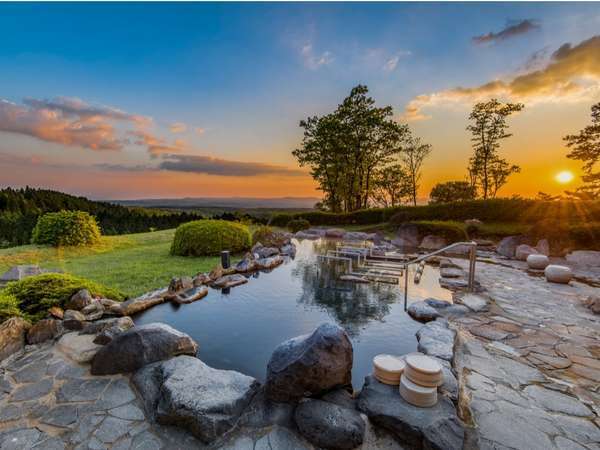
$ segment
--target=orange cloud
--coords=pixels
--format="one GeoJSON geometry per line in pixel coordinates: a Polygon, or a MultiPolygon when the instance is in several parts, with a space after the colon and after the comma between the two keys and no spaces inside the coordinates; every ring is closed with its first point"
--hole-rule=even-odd
{"type": "Polygon", "coordinates": [[[152,120],[148,117],[130,114],[111,107],[89,105],[79,99],[60,97],[53,100],[47,100],[25,99],[22,106],[5,100],[0,100],[0,131],[20,134],[30,136],[44,141],[98,150],[120,150],[128,142],[124,139],[118,138],[113,122],[123,121],[132,123],[137,127],[143,127],[149,125],[152,120]]]}
{"type": "Polygon", "coordinates": [[[8,132],[26,135],[45,141],[57,143],[69,146],[77,146],[97,150],[120,150],[125,142],[116,136],[114,127],[109,123],[99,121],[93,118],[87,117],[70,118],[57,111],[49,109],[36,109],[24,107],[4,100],[0,100],[0,131],[8,132]]]}
{"type": "Polygon", "coordinates": [[[600,90],[600,34],[573,46],[567,42],[553,53],[549,62],[545,67],[516,76],[506,81],[502,80],[494,80],[475,87],[460,87],[448,90],[418,96],[411,100],[406,107],[404,116],[405,120],[422,120],[430,117],[422,111],[427,108],[456,103],[469,103],[493,96],[504,97],[511,100],[527,100],[531,102],[560,100],[587,100],[591,94],[600,90]]]}
{"type": "Polygon", "coordinates": [[[148,132],[142,131],[130,131],[129,134],[139,139],[134,143],[138,145],[146,146],[151,156],[155,157],[162,154],[180,153],[187,148],[185,141],[178,139],[172,144],[168,144],[166,140],[158,137],[148,132]]]}

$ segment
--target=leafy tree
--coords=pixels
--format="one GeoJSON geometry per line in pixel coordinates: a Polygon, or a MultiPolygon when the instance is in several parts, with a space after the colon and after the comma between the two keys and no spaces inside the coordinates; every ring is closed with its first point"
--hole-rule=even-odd
{"type": "Polygon", "coordinates": [[[421,175],[421,171],[424,160],[431,152],[431,144],[423,144],[419,138],[412,137],[408,140],[408,144],[404,147],[400,157],[405,167],[409,182],[411,199],[415,207],[417,203],[417,193],[420,186],[421,175]]]}
{"type": "Polygon", "coordinates": [[[472,122],[466,129],[471,132],[474,153],[470,160],[469,173],[474,185],[481,189],[481,194],[484,199],[495,197],[499,189],[504,185],[511,174],[520,171],[519,166],[511,165],[504,159],[499,156],[500,142],[513,135],[508,132],[507,119],[510,115],[523,109],[524,105],[520,103],[501,103],[496,98],[489,101],[476,103],[468,119],[472,122]]]}
{"type": "Polygon", "coordinates": [[[448,181],[450,182],[439,183],[434,186],[430,194],[430,203],[434,204],[437,203],[447,203],[455,201],[460,201],[473,200],[476,196],[476,190],[468,181],[448,181]]]}
{"type": "Polygon", "coordinates": [[[405,170],[401,164],[395,164],[376,171],[374,179],[373,199],[377,205],[385,207],[392,207],[400,205],[406,198],[412,195],[412,186],[405,170]]]}
{"type": "Polygon", "coordinates": [[[325,195],[323,201],[332,212],[349,211],[367,208],[375,192],[374,177],[378,170],[394,163],[410,134],[408,127],[393,120],[393,111],[390,106],[377,107],[374,100],[368,96],[367,86],[358,85],[352,89],[349,96],[344,99],[334,112],[320,117],[314,116],[300,122],[300,127],[304,129],[304,135],[301,147],[292,152],[301,166],[309,166],[312,175],[325,195]]]}
{"type": "Polygon", "coordinates": [[[584,175],[581,177],[585,184],[581,188],[577,189],[577,196],[583,198],[596,198],[600,197],[600,172],[595,171],[596,165],[600,160],[600,102],[591,107],[591,113],[592,123],[581,130],[578,134],[572,135],[568,135],[563,138],[571,150],[567,157],[571,159],[582,161],[584,175]]]}

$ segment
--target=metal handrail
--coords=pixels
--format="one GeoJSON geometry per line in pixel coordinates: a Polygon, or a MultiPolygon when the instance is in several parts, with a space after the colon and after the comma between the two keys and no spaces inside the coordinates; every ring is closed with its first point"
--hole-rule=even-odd
{"type": "Polygon", "coordinates": [[[469,242],[459,242],[451,244],[443,248],[424,255],[422,255],[414,259],[404,263],[405,278],[404,295],[404,310],[407,310],[408,277],[408,267],[412,264],[417,264],[431,257],[445,252],[455,247],[462,246],[466,246],[470,247],[469,254],[469,267],[468,290],[472,292],[474,287],[476,254],[477,243],[473,241],[469,242]]]}

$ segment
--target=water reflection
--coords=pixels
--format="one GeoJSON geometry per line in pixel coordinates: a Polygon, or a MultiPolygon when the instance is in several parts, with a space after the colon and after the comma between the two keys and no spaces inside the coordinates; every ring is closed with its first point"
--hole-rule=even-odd
{"type": "MultiPolygon", "coordinates": [[[[298,300],[300,304],[319,307],[325,309],[333,319],[346,329],[350,335],[355,336],[359,334],[361,329],[372,320],[380,321],[390,313],[390,305],[397,300],[398,290],[397,286],[382,283],[362,284],[339,280],[339,276],[347,272],[347,263],[339,261],[307,259],[298,262],[291,275],[301,280],[302,292],[298,300]]],[[[332,248],[330,243],[312,242],[314,254],[325,254],[327,249],[332,248]]]]}
{"type": "MultiPolygon", "coordinates": [[[[156,306],[134,317],[136,324],[164,322],[190,335],[199,345],[199,357],[208,364],[216,368],[237,370],[263,381],[268,361],[275,347],[286,339],[311,332],[323,322],[335,321],[347,330],[353,343],[354,351],[353,379],[356,387],[360,387],[364,376],[370,373],[372,357],[380,353],[404,354],[416,350],[415,332],[421,325],[413,320],[404,312],[402,290],[396,285],[379,283],[361,284],[340,281],[338,276],[345,272],[345,265],[338,263],[320,265],[317,255],[326,253],[327,249],[334,248],[335,243],[323,241],[297,241],[297,252],[295,260],[289,259],[274,271],[252,274],[246,284],[233,288],[228,292],[212,289],[203,300],[177,307],[169,303],[156,306]]],[[[431,296],[445,299],[449,293],[439,287],[437,269],[427,267],[420,285],[409,284],[409,301],[431,296]]]]}

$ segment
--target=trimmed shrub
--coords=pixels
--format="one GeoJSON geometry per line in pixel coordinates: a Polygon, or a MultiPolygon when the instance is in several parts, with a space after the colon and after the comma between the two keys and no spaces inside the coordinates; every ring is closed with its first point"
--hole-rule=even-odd
{"type": "Polygon", "coordinates": [[[247,226],[238,223],[221,220],[201,220],[186,223],[179,226],[176,230],[173,242],[171,248],[171,254],[183,256],[200,256],[217,255],[224,250],[228,250],[233,253],[238,253],[250,248],[251,244],[251,236],[247,226]]]}
{"type": "Polygon", "coordinates": [[[0,323],[12,317],[17,316],[21,316],[22,314],[18,306],[18,301],[16,297],[3,291],[0,291],[0,323]]]}
{"type": "Polygon", "coordinates": [[[287,228],[292,232],[295,233],[299,231],[309,229],[310,227],[310,223],[308,220],[304,219],[292,219],[294,220],[290,220],[287,224],[287,228]]]}
{"type": "Polygon", "coordinates": [[[39,217],[32,234],[32,241],[36,244],[47,244],[55,246],[78,246],[93,245],[99,241],[101,234],[95,218],[86,212],[80,211],[59,211],[61,212],[47,213],[39,217]]]}
{"type": "Polygon", "coordinates": [[[35,320],[43,318],[47,309],[53,306],[63,307],[65,303],[77,292],[82,289],[88,289],[93,296],[99,296],[121,301],[126,297],[117,290],[109,288],[101,284],[82,278],[67,274],[53,273],[48,273],[25,278],[21,280],[9,283],[4,290],[4,294],[13,296],[17,299],[20,310],[27,316],[35,320]]]}

